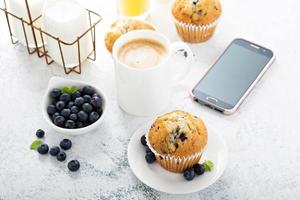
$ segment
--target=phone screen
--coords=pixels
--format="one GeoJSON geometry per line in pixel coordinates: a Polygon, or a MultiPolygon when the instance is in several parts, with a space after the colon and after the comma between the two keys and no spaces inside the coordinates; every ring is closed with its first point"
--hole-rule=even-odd
{"type": "Polygon", "coordinates": [[[235,39],[229,46],[222,55],[212,67],[209,71],[200,81],[193,90],[194,95],[197,97],[197,95],[204,97],[206,96],[212,97],[223,104],[224,107],[229,108],[233,108],[238,102],[243,95],[251,85],[256,79],[273,56],[273,52],[269,50],[241,39],[235,39]]]}

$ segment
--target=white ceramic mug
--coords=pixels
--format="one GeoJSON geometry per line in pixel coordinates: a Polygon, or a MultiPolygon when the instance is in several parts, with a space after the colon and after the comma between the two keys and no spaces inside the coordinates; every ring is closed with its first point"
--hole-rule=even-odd
{"type": "Polygon", "coordinates": [[[139,116],[150,116],[159,113],[169,105],[171,94],[171,86],[173,85],[183,78],[188,72],[191,66],[191,62],[193,58],[193,54],[190,48],[184,42],[178,42],[172,43],[162,34],[158,32],[149,30],[138,30],[129,32],[120,37],[115,43],[113,49],[113,56],[115,67],[115,75],[117,91],[118,103],[122,109],[131,114],[139,116]],[[118,59],[118,51],[123,45],[135,39],[148,39],[156,41],[162,44],[166,48],[167,52],[162,61],[156,66],[144,69],[131,67],[121,63],[118,59]],[[179,71],[174,67],[178,67],[178,63],[172,66],[171,61],[179,57],[185,58],[183,63],[181,63],[181,72],[176,74],[179,71]]]}

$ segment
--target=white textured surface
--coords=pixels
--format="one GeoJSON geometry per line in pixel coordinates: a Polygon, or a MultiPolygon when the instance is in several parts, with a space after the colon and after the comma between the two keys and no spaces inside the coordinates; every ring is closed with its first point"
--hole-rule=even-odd
{"type": "MultiPolygon", "coordinates": [[[[101,11],[105,18],[98,30],[98,60],[94,63],[86,63],[82,75],[64,75],[63,70],[56,65],[46,66],[43,59],[28,55],[23,46],[12,46],[9,41],[7,29],[2,12],[0,20],[0,106],[0,199],[160,199],[300,199],[300,130],[299,126],[300,116],[299,104],[300,100],[299,86],[300,66],[299,60],[300,32],[299,2],[295,0],[288,0],[283,3],[269,0],[258,0],[246,1],[222,0],[224,12],[215,36],[206,43],[192,46],[197,60],[188,79],[184,80],[184,85],[176,88],[177,93],[172,103],[172,108],[181,108],[200,115],[209,123],[214,124],[229,145],[229,164],[220,180],[210,187],[200,192],[182,196],[164,194],[151,189],[135,178],[128,166],[126,151],[129,138],[134,131],[148,120],[147,118],[137,118],[126,114],[117,106],[112,63],[110,56],[103,47],[102,38],[107,26],[114,17],[115,8],[108,5],[110,1],[98,0],[93,7],[97,11],[101,11]],[[29,145],[35,138],[34,132],[38,127],[47,130],[46,143],[57,144],[64,136],[56,133],[48,127],[41,115],[40,109],[42,96],[49,79],[53,75],[92,82],[104,88],[110,103],[108,116],[98,130],[90,134],[71,138],[74,144],[68,155],[68,159],[75,158],[80,160],[82,165],[79,173],[69,173],[65,163],[59,163],[49,156],[40,156],[29,149],[29,145]],[[236,37],[243,37],[273,49],[278,59],[235,115],[227,117],[193,103],[186,95],[186,91],[204,72],[230,41],[236,37]],[[106,4],[105,8],[100,4],[106,4]]],[[[152,21],[173,40],[177,39],[167,15],[168,11],[165,5],[153,10],[152,21]]]]}

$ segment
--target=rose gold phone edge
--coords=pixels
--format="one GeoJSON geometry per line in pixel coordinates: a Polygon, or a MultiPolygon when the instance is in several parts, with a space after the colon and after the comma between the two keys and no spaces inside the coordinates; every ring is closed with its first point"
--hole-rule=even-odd
{"type": "MultiPolygon", "coordinates": [[[[263,76],[267,70],[268,70],[275,60],[276,57],[273,51],[269,49],[272,52],[273,56],[265,66],[264,68],[250,86],[240,99],[232,109],[229,109],[223,108],[208,101],[202,102],[206,104],[204,105],[209,105],[209,107],[215,110],[216,109],[225,115],[230,115],[234,114],[243,102],[253,89],[255,86],[263,76]]],[[[201,80],[202,78],[206,76],[206,75],[210,70],[216,63],[218,60],[232,43],[233,41],[237,39],[241,39],[245,40],[246,39],[240,38],[235,38],[235,39],[230,42],[230,43],[225,49],[220,56],[217,57],[215,61],[211,64],[209,68],[198,82],[194,85],[192,89],[190,89],[189,93],[192,98],[198,102],[198,100],[195,96],[192,91],[195,87],[201,80]]],[[[255,43],[251,42],[252,44],[256,44],[255,43]]],[[[247,41],[249,42],[251,41],[246,40],[247,41]]]]}

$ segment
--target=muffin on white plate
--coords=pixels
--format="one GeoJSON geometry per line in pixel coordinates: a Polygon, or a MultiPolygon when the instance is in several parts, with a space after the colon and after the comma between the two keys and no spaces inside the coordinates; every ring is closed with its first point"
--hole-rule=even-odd
{"type": "Polygon", "coordinates": [[[179,173],[193,166],[198,163],[207,144],[208,139],[207,130],[205,125],[203,121],[199,118],[188,113],[183,111],[177,110],[163,115],[157,118],[146,135],[146,140],[148,146],[155,155],[156,159],[160,164],[161,166],[169,171],[179,173]]]}

